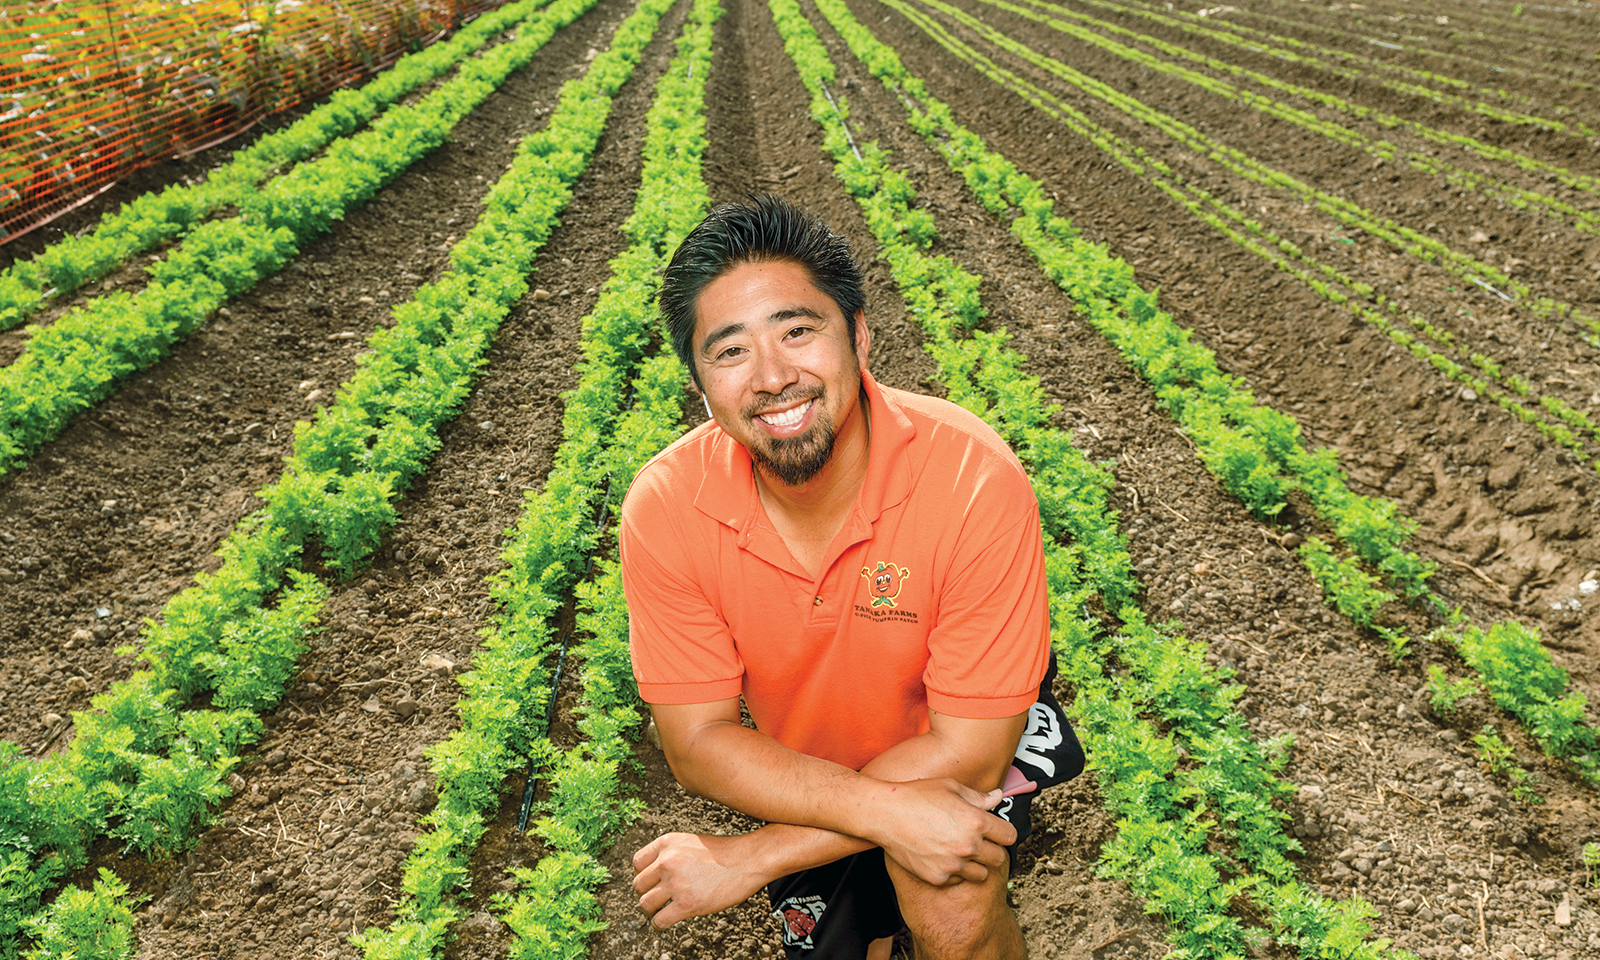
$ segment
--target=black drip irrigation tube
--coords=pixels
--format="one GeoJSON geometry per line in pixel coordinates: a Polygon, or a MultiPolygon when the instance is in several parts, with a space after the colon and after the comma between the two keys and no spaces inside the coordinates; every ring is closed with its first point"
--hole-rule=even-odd
{"type": "MultiPolygon", "coordinates": [[[[576,629],[567,631],[560,648],[549,694],[544,737],[548,740],[557,704],[557,696],[563,674],[564,664],[571,638],[576,629]]],[[[538,780],[538,762],[536,757],[530,757],[516,828],[518,832],[526,832],[532,803],[538,780]]],[[[608,516],[610,503],[615,481],[614,472],[608,479],[605,493],[596,515],[596,531],[603,531],[608,516]]],[[[595,562],[595,554],[591,552],[583,577],[585,581],[591,576],[595,562]]],[[[625,411],[631,407],[633,388],[630,384],[622,406],[625,411]]]]}

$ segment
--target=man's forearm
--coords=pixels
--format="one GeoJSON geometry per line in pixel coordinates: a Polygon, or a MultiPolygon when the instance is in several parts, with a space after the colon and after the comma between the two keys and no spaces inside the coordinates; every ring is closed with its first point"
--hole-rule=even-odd
{"type": "MultiPolygon", "coordinates": [[[[799,871],[823,865],[876,846],[871,840],[820,827],[786,823],[770,823],[743,838],[754,864],[773,879],[799,871]]],[[[950,776],[977,790],[986,791],[996,787],[1005,773],[994,776],[987,770],[975,770],[931,731],[895,745],[865,765],[859,773],[880,781],[894,782],[950,776]]]]}
{"type": "Polygon", "coordinates": [[[1016,738],[1012,736],[1003,756],[991,748],[975,756],[969,745],[958,744],[932,730],[890,747],[857,772],[831,762],[799,754],[755,730],[731,722],[706,727],[674,756],[668,751],[675,776],[691,792],[762,820],[815,827],[870,839],[895,788],[883,785],[922,779],[949,777],[981,792],[995,788],[1003,779],[1016,738]]]}

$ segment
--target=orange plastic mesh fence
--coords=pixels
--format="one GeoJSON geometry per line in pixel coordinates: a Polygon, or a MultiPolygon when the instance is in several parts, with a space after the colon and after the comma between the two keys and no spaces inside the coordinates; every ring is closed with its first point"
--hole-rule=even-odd
{"type": "Polygon", "coordinates": [[[59,215],[140,167],[215,144],[266,116],[360,79],[504,0],[0,0],[0,238],[1,244],[59,215]]]}

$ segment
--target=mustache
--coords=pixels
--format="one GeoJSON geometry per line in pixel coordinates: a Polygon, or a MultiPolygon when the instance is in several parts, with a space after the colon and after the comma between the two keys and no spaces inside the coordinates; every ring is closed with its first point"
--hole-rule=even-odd
{"type": "Polygon", "coordinates": [[[821,386],[797,388],[788,389],[775,396],[752,403],[744,409],[743,414],[747,419],[756,417],[762,411],[775,406],[785,406],[825,397],[825,389],[821,386]]]}

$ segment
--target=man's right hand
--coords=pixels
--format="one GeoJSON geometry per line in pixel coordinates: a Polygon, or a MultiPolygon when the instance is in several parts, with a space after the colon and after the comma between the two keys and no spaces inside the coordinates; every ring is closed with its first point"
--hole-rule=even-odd
{"type": "Polygon", "coordinates": [[[947,885],[964,881],[981,882],[1008,860],[1006,848],[1018,840],[1014,826],[988,812],[1001,801],[1001,790],[981,793],[949,777],[884,783],[889,814],[881,820],[881,826],[872,837],[898,865],[928,884],[947,885]]]}
{"type": "Polygon", "coordinates": [[[656,928],[663,929],[683,919],[715,913],[741,903],[777,877],[757,873],[748,847],[751,835],[727,837],[669,832],[639,850],[633,857],[634,888],[640,895],[639,904],[656,928]]]}

